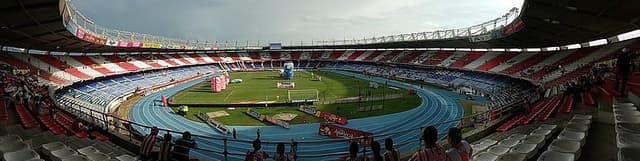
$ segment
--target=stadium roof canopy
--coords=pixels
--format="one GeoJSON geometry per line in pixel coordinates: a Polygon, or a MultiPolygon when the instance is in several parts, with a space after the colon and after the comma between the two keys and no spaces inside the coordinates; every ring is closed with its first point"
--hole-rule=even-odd
{"type": "MultiPolygon", "coordinates": [[[[467,37],[456,37],[433,40],[407,39],[390,41],[362,43],[327,43],[299,46],[284,45],[289,49],[303,49],[326,48],[332,49],[399,48],[535,48],[554,47],[585,42],[614,36],[640,28],[640,12],[636,11],[640,4],[638,0],[526,0],[518,17],[510,24],[494,32],[467,37]]],[[[165,48],[137,48],[117,47],[93,43],[80,39],[63,24],[69,22],[68,16],[63,14],[67,6],[65,0],[13,0],[3,2],[0,6],[0,45],[50,51],[89,52],[167,51],[206,50],[198,48],[169,49],[165,48]]],[[[92,26],[84,26],[85,30],[92,30],[92,26]]],[[[406,34],[403,36],[412,36],[412,34],[406,34]]]]}

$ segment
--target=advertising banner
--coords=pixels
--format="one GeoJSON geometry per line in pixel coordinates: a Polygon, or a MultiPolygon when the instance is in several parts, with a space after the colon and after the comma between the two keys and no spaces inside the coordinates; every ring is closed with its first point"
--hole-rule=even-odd
{"type": "Polygon", "coordinates": [[[502,36],[508,36],[518,31],[523,28],[524,28],[525,23],[524,25],[523,21],[519,18],[513,21],[513,22],[506,26],[502,29],[502,36]]]}
{"type": "MultiPolygon", "coordinates": [[[[353,139],[359,137],[364,137],[367,139],[363,139],[365,143],[369,144],[372,140],[372,133],[370,133],[354,129],[347,128],[336,125],[329,123],[320,123],[318,134],[322,136],[327,136],[331,138],[336,138],[353,139]]],[[[363,142],[361,139],[360,142],[363,142]]]]}
{"type": "Polygon", "coordinates": [[[91,43],[98,44],[106,44],[106,39],[95,36],[87,32],[86,32],[79,28],[77,28],[76,31],[76,37],[80,39],[84,40],[91,43]]]}
{"type": "Polygon", "coordinates": [[[319,117],[331,122],[334,122],[343,125],[347,124],[347,119],[343,117],[327,112],[321,111],[319,113],[319,117]]]}
{"type": "Polygon", "coordinates": [[[128,41],[118,41],[117,46],[120,47],[138,48],[142,47],[143,43],[142,42],[128,41]]]}
{"type": "Polygon", "coordinates": [[[162,45],[158,43],[152,42],[145,42],[143,43],[142,44],[142,48],[162,48],[162,45]]]}

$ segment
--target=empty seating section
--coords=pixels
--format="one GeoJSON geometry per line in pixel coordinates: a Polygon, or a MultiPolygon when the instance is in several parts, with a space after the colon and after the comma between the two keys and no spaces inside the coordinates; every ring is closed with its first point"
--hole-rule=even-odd
{"type": "Polygon", "coordinates": [[[359,57],[364,54],[364,51],[356,51],[354,52],[350,55],[349,56],[347,59],[347,60],[352,61],[354,61],[359,57]]]}
{"type": "Polygon", "coordinates": [[[239,61],[241,60],[239,55],[237,54],[239,53],[235,53],[231,52],[233,53],[226,53],[228,54],[227,56],[231,58],[231,60],[235,61],[239,61]]]}
{"type": "Polygon", "coordinates": [[[338,60],[338,58],[342,56],[344,53],[344,51],[338,51],[334,52],[331,52],[331,54],[329,58],[331,60],[338,60]]]}
{"type": "Polygon", "coordinates": [[[543,124],[539,125],[535,125],[521,126],[505,132],[503,133],[495,133],[471,144],[473,151],[473,160],[478,161],[525,161],[534,159],[538,154],[552,138],[550,134],[558,130],[558,126],[553,124],[543,124]]]}
{"type": "Polygon", "coordinates": [[[544,152],[540,156],[537,160],[540,161],[547,161],[551,160],[556,161],[574,161],[579,159],[582,153],[582,149],[586,142],[586,136],[588,136],[591,123],[592,115],[574,115],[569,121],[564,128],[560,133],[550,144],[544,152]]]}
{"type": "Polygon", "coordinates": [[[111,62],[116,64],[122,68],[128,71],[136,71],[139,69],[136,66],[128,62],[128,60],[124,60],[120,57],[115,55],[107,55],[102,57],[106,58],[105,59],[111,62]]]}
{"type": "Polygon", "coordinates": [[[465,66],[467,64],[472,62],[481,57],[486,53],[483,52],[471,52],[464,55],[465,56],[460,57],[453,62],[450,66],[450,67],[457,68],[461,68],[465,66]]]}
{"type": "Polygon", "coordinates": [[[35,129],[30,129],[26,130],[20,127],[11,126],[1,128],[7,128],[7,133],[0,134],[0,154],[2,154],[2,160],[7,161],[43,161],[44,159],[56,161],[73,161],[77,160],[92,161],[133,161],[137,160],[132,153],[110,142],[103,142],[86,139],[81,139],[73,136],[55,135],[47,131],[42,131],[35,129]]]}
{"type": "Polygon", "coordinates": [[[570,112],[571,109],[573,105],[573,100],[574,100],[572,96],[567,96],[564,101],[561,107],[560,107],[558,112],[566,113],[570,112]]]}
{"type": "Polygon", "coordinates": [[[425,52],[423,51],[412,51],[412,52],[408,54],[401,58],[400,63],[409,63],[411,62],[419,56],[425,52]]]}
{"type": "Polygon", "coordinates": [[[635,161],[640,160],[640,154],[637,152],[640,152],[640,112],[637,106],[632,103],[627,99],[620,98],[616,99],[613,105],[613,114],[616,137],[616,145],[618,149],[618,161],[635,161]]]}
{"type": "Polygon", "coordinates": [[[553,71],[560,69],[559,67],[562,67],[574,62],[588,55],[593,51],[599,48],[595,47],[591,47],[593,48],[582,48],[577,50],[565,57],[560,60],[542,67],[543,68],[533,73],[530,77],[534,79],[539,79],[546,74],[553,71]]]}
{"type": "Polygon", "coordinates": [[[559,103],[562,99],[562,97],[560,96],[556,96],[548,98],[533,106],[528,114],[526,114],[526,117],[521,120],[520,124],[528,124],[535,119],[544,111],[549,108],[555,108],[559,103]]]}
{"type": "Polygon", "coordinates": [[[261,59],[260,55],[258,55],[260,54],[255,52],[252,52],[248,53],[250,58],[254,61],[260,61],[261,59]]]}
{"type": "Polygon", "coordinates": [[[33,56],[39,59],[56,68],[69,73],[72,75],[81,79],[88,79],[92,78],[92,77],[86,74],[71,66],[70,66],[66,63],[59,60],[52,56],[44,55],[40,55],[36,56],[33,56]]]}
{"type": "Polygon", "coordinates": [[[392,60],[398,57],[402,54],[404,54],[404,52],[400,51],[392,51],[390,52],[388,51],[383,53],[385,54],[383,55],[377,60],[375,61],[382,62],[392,62],[392,60]]]}
{"type": "Polygon", "coordinates": [[[20,119],[23,126],[23,127],[28,129],[31,128],[36,128],[41,126],[39,124],[24,105],[16,103],[15,105],[17,114],[18,114],[19,119],[20,119]]]}
{"type": "MultiPolygon", "coordinates": [[[[78,105],[82,101],[99,106],[96,107],[106,107],[114,100],[124,95],[135,92],[137,90],[147,89],[157,85],[187,78],[197,75],[199,73],[203,74],[217,69],[216,65],[209,65],[205,66],[197,66],[172,69],[163,71],[139,73],[119,77],[107,78],[78,85],[63,90],[63,94],[58,96],[58,100],[69,105],[78,105]]],[[[101,111],[104,109],[95,109],[101,111]]]]}
{"type": "Polygon", "coordinates": [[[564,98],[561,96],[555,96],[556,98],[555,102],[551,106],[546,108],[542,110],[540,114],[535,117],[535,120],[540,121],[544,121],[548,119],[556,110],[556,109],[561,106],[558,105],[563,105],[564,107],[564,102],[569,101],[566,99],[570,99],[570,97],[566,97],[564,98]]]}
{"type": "Polygon", "coordinates": [[[508,68],[501,72],[508,74],[515,74],[527,68],[544,60],[550,55],[554,53],[551,52],[544,52],[546,53],[542,53],[536,54],[519,63],[515,64],[512,66],[508,68]]]}
{"type": "Polygon", "coordinates": [[[167,63],[172,66],[178,66],[181,65],[176,62],[170,59],[173,59],[169,57],[164,55],[156,55],[154,56],[158,58],[158,59],[163,61],[167,63]]]}
{"type": "Polygon", "coordinates": [[[452,52],[448,51],[439,51],[434,55],[432,56],[422,63],[423,64],[436,66],[440,64],[443,60],[447,59],[450,55],[451,57],[452,52]]]}
{"type": "Polygon", "coordinates": [[[197,54],[188,54],[189,57],[193,58],[196,62],[200,64],[207,63],[207,61],[202,58],[202,57],[197,54]]]}
{"type": "Polygon", "coordinates": [[[516,56],[518,54],[516,53],[508,53],[510,52],[506,53],[498,54],[497,56],[483,64],[476,68],[476,70],[487,71],[510,59],[516,56]]]}
{"type": "Polygon", "coordinates": [[[545,83],[545,87],[550,87],[560,85],[572,80],[574,80],[585,74],[589,73],[591,70],[592,69],[590,65],[588,65],[581,68],[571,72],[563,74],[562,76],[549,82],[545,83]]]}
{"type": "Polygon", "coordinates": [[[41,121],[44,125],[50,131],[55,135],[65,134],[63,133],[67,132],[59,125],[56,122],[50,115],[42,115],[38,116],[41,121]]]}
{"type": "Polygon", "coordinates": [[[595,102],[590,92],[584,92],[580,94],[581,96],[582,104],[584,105],[591,106],[595,104],[595,102]]]}
{"type": "Polygon", "coordinates": [[[158,63],[157,62],[156,58],[151,55],[132,55],[133,57],[134,58],[145,63],[149,65],[153,68],[160,68],[163,66],[158,63]]]}
{"type": "Polygon", "coordinates": [[[92,60],[88,57],[80,56],[72,56],[72,58],[85,65],[103,74],[104,75],[110,75],[115,74],[114,72],[99,64],[92,60]]]}
{"type": "Polygon", "coordinates": [[[375,58],[381,55],[384,51],[375,51],[373,52],[369,55],[366,57],[365,57],[364,61],[373,61],[374,59],[375,58]]]}
{"type": "Polygon", "coordinates": [[[40,69],[34,66],[21,61],[14,58],[9,54],[0,54],[0,62],[3,62],[15,67],[18,69],[27,69],[39,74],[37,74],[41,79],[46,80],[54,84],[67,84],[71,83],[67,80],[57,77],[50,73],[40,69]]]}

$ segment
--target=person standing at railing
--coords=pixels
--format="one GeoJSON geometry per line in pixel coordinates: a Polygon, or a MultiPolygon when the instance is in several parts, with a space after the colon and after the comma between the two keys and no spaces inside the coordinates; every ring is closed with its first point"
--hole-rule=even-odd
{"type": "Polygon", "coordinates": [[[449,130],[448,137],[448,141],[452,148],[450,148],[447,152],[452,161],[470,161],[471,159],[472,153],[472,149],[470,145],[467,141],[463,140],[462,139],[462,134],[460,129],[456,128],[452,128],[449,130]]]}
{"type": "Polygon", "coordinates": [[[162,144],[161,144],[159,153],[158,158],[159,161],[168,161],[170,158],[171,150],[173,146],[172,137],[170,133],[166,133],[164,136],[162,144]]]}
{"type": "Polygon", "coordinates": [[[349,152],[349,156],[345,157],[339,160],[342,161],[369,161],[367,160],[369,159],[364,156],[359,157],[357,153],[358,153],[359,149],[359,147],[358,142],[354,142],[356,141],[350,143],[349,152]]]}
{"type": "Polygon", "coordinates": [[[175,141],[175,145],[171,154],[171,157],[173,161],[188,161],[189,159],[189,153],[191,148],[195,148],[197,145],[195,141],[191,137],[191,133],[187,131],[185,131],[182,136],[183,137],[175,141]]]}
{"type": "Polygon", "coordinates": [[[273,159],[276,161],[291,161],[295,160],[295,154],[288,154],[284,153],[285,149],[285,147],[283,143],[278,143],[276,149],[276,154],[274,154],[273,159]]]}
{"type": "Polygon", "coordinates": [[[372,141],[371,146],[371,148],[373,155],[370,160],[373,161],[384,161],[382,156],[380,152],[381,150],[380,144],[376,141],[372,141]]]}
{"type": "Polygon", "coordinates": [[[149,160],[153,159],[152,151],[155,146],[156,141],[158,136],[157,135],[159,131],[159,130],[156,126],[152,127],[150,133],[144,137],[143,141],[141,145],[140,151],[141,159],[144,160],[149,160]]]}
{"type": "Polygon", "coordinates": [[[252,142],[253,150],[246,153],[245,161],[263,161],[267,158],[269,158],[269,154],[261,150],[261,141],[258,139],[256,139],[252,142]]]}
{"type": "Polygon", "coordinates": [[[419,150],[415,152],[413,156],[408,160],[411,161],[451,161],[445,150],[442,146],[437,144],[438,138],[437,130],[434,126],[430,126],[426,128],[425,127],[422,137],[422,139],[425,143],[425,147],[420,148],[419,150]]]}
{"type": "Polygon", "coordinates": [[[386,151],[384,155],[384,161],[399,161],[399,154],[397,150],[398,149],[395,149],[393,144],[394,144],[392,139],[391,138],[387,138],[386,140],[385,138],[385,145],[386,151]]]}

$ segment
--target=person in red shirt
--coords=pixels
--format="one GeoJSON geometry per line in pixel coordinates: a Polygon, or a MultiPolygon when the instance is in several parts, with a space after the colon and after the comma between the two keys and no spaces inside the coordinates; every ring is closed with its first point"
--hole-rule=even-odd
{"type": "Polygon", "coordinates": [[[426,128],[425,127],[422,137],[422,139],[425,143],[425,147],[420,148],[419,150],[415,152],[413,156],[408,160],[410,161],[450,161],[450,157],[446,154],[445,150],[442,146],[437,144],[438,138],[437,130],[434,126],[430,126],[426,128]]]}
{"type": "Polygon", "coordinates": [[[263,161],[267,159],[265,158],[269,158],[269,155],[265,152],[261,150],[261,141],[258,139],[256,139],[252,142],[253,150],[246,153],[246,156],[245,161],[263,161]]]}
{"type": "Polygon", "coordinates": [[[143,159],[145,160],[152,159],[152,152],[155,145],[157,139],[157,135],[159,131],[159,129],[155,126],[151,128],[151,130],[150,134],[146,135],[144,138],[140,149],[140,153],[143,159]]]}

